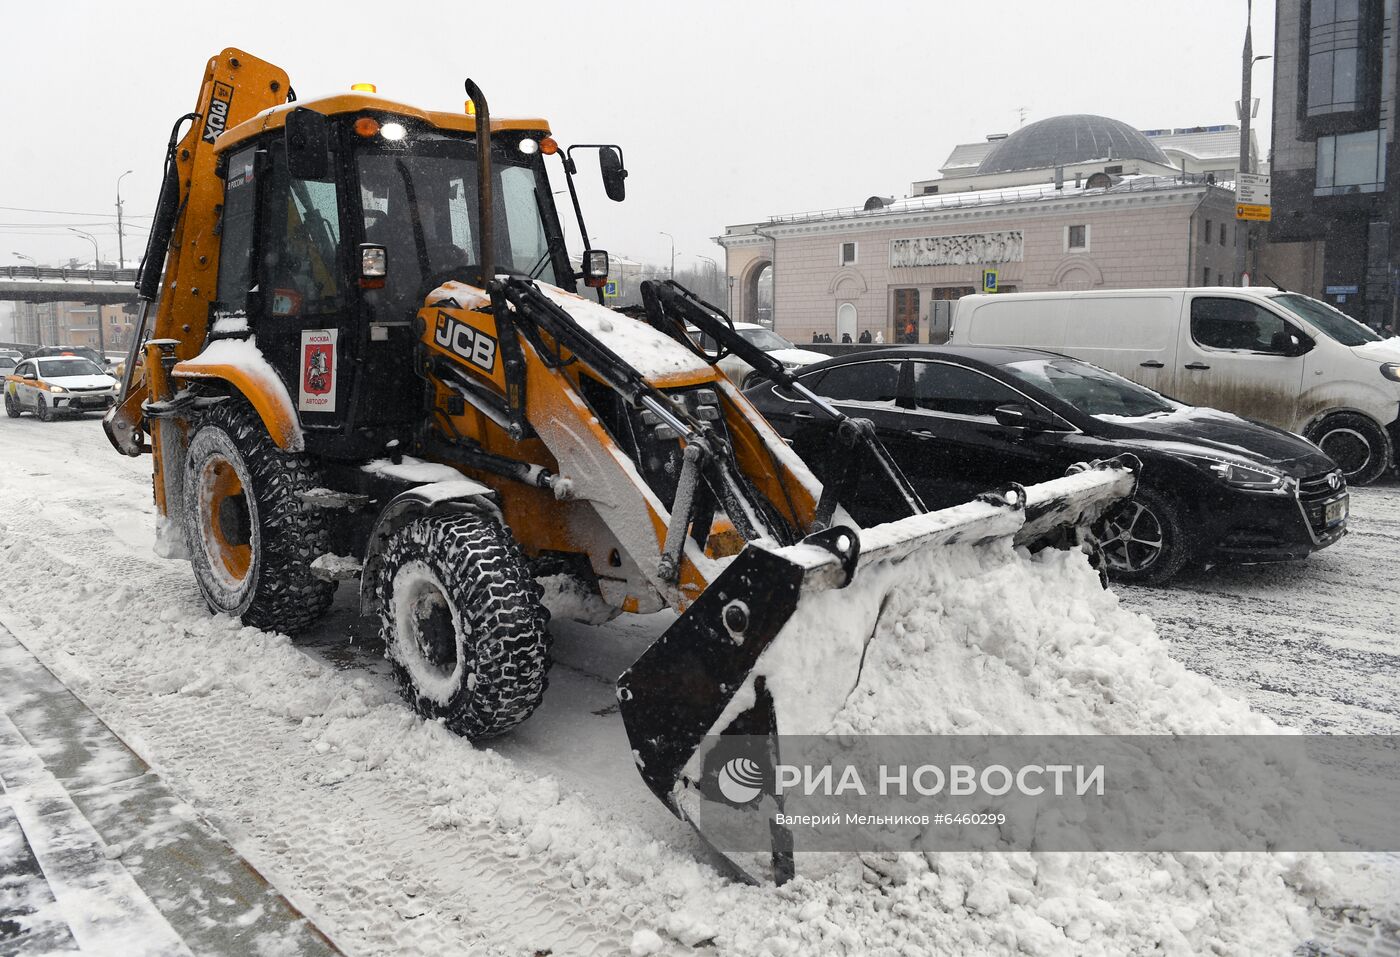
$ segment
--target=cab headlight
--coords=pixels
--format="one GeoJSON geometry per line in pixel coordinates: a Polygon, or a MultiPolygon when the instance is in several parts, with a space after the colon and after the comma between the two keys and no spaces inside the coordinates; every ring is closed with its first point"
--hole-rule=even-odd
{"type": "Polygon", "coordinates": [[[55,385],[51,385],[48,390],[53,393],[66,393],[68,390],[63,387],[55,385]]]}
{"type": "Polygon", "coordinates": [[[1385,363],[1380,366],[1381,374],[1386,378],[1393,381],[1400,382],[1400,363],[1385,363]]]}

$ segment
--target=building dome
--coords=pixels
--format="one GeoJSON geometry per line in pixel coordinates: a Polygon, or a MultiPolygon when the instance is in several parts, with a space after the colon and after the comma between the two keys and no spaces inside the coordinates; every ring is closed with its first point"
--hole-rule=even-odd
{"type": "Polygon", "coordinates": [[[1079,114],[1059,116],[1035,122],[1018,130],[993,148],[978,166],[977,173],[981,174],[1052,168],[1108,159],[1114,160],[1137,159],[1165,166],[1171,165],[1166,155],[1141,132],[1122,122],[1102,116],[1079,114]]]}

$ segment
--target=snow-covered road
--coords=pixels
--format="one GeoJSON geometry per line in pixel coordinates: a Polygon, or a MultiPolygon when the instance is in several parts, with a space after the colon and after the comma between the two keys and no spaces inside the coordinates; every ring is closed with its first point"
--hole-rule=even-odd
{"type": "Polygon", "coordinates": [[[1193,670],[1213,677],[1243,694],[1253,707],[1274,717],[1279,723],[1317,734],[1396,734],[1400,732],[1400,586],[1400,485],[1392,475],[1376,486],[1352,489],[1350,533],[1337,544],[1301,562],[1267,566],[1227,566],[1183,573],[1169,588],[1119,588],[1124,604],[1153,618],[1161,635],[1173,644],[1173,653],[1193,670]]]}
{"type": "MultiPolygon", "coordinates": [[[[149,459],[126,460],[111,451],[96,419],[43,423],[0,418],[0,619],[292,900],[349,953],[652,953],[712,940],[726,953],[871,952],[886,944],[896,953],[1032,950],[1057,928],[1017,924],[1006,936],[993,913],[959,925],[947,919],[956,869],[944,867],[942,895],[894,894],[870,867],[854,885],[803,884],[758,890],[730,884],[710,867],[697,839],[650,796],[634,771],[612,694],[612,680],[664,626],[666,617],[619,621],[601,628],[557,623],[556,663],[544,707],[518,731],[480,750],[416,718],[396,696],[368,623],[359,619],[349,588],[317,630],[295,642],[208,616],[185,564],[154,557],[149,459]]],[[[1274,569],[1230,569],[1194,575],[1176,589],[1128,591],[1123,604],[1156,618],[1176,657],[1233,690],[1284,725],[1330,733],[1400,732],[1400,633],[1389,577],[1400,555],[1400,488],[1392,485],[1355,494],[1351,537],[1304,564],[1274,569]]],[[[1083,952],[1127,952],[1147,938],[1096,939],[1092,934],[1075,945],[1083,952]]]]}

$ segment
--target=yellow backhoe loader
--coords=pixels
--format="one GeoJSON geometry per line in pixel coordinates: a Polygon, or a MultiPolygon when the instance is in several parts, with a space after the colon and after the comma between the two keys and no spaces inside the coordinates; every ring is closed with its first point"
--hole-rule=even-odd
{"type": "MultiPolygon", "coordinates": [[[[559,147],[543,119],[493,119],[481,90],[468,80],[464,110],[430,111],[380,98],[371,87],[299,103],[282,69],[230,48],[208,62],[195,110],[170,132],[162,190],[137,285],[144,305],[118,402],[103,424],[119,452],[153,455],[155,496],[164,534],[185,547],[210,609],[292,634],[325,613],[338,581],[358,579],[363,613],[378,616],[386,653],[407,698],[419,712],[471,738],[500,733],[527,719],[545,692],[550,642],[539,577],[562,574],[617,613],[674,609],[678,620],[618,681],[618,700],[640,771],[649,787],[679,815],[686,766],[703,738],[732,725],[778,731],[763,692],[738,721],[720,720],[772,644],[800,640],[783,629],[807,594],[831,588],[860,588],[863,569],[951,541],[1083,545],[1090,523],[1134,491],[1133,472],[1114,462],[1039,486],[992,490],[979,502],[929,514],[864,420],[846,418],[736,334],[724,313],[670,282],[645,287],[646,319],[630,318],[575,293],[607,281],[607,253],[587,248],[576,271],[566,247],[545,164],[560,163],[584,237],[574,153],[596,150],[608,197],[623,200],[626,172],[617,146],[559,147]],[[825,489],[714,364],[730,350],[837,421],[848,459],[825,489]],[[841,506],[866,469],[898,490],[911,518],[863,532],[841,506]],[[704,353],[691,329],[720,344],[720,353],[704,353]]],[[[777,878],[792,872],[775,852],[777,878]]]]}

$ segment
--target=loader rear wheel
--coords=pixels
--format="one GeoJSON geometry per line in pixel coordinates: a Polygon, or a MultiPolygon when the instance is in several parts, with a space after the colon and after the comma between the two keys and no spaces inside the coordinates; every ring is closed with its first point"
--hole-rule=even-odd
{"type": "Polygon", "coordinates": [[[1100,543],[1108,568],[1109,576],[1115,580],[1133,584],[1159,584],[1174,576],[1190,558],[1191,552],[1188,537],[1175,505],[1153,492],[1139,488],[1132,499],[1104,520],[1100,543]]]}
{"type": "Polygon", "coordinates": [[[420,518],[394,533],[386,543],[376,585],[384,648],[404,696],[425,719],[442,720],[447,728],[470,739],[503,733],[525,720],[538,706],[546,689],[551,638],[547,629],[548,614],[541,602],[542,592],[509,533],[492,520],[468,512],[420,518]]]}
{"type": "Polygon", "coordinates": [[[211,611],[235,616],[248,625],[290,633],[304,629],[320,618],[331,604],[335,584],[313,577],[310,563],[329,550],[328,531],[323,512],[304,503],[299,493],[317,486],[315,471],[306,456],[281,451],[271,440],[256,413],[241,400],[229,399],[216,406],[197,423],[189,445],[184,478],[184,522],[195,577],[211,611]]]}

